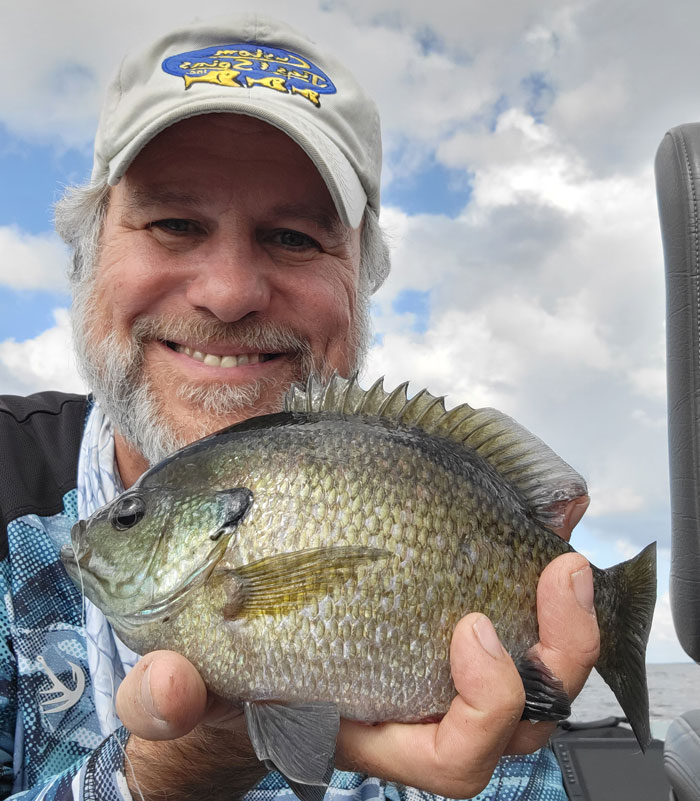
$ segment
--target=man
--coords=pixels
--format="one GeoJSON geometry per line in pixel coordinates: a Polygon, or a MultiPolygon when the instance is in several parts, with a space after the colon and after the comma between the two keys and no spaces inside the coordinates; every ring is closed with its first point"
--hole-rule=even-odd
{"type": "MultiPolygon", "coordinates": [[[[228,424],[278,408],[286,388],[313,369],[349,374],[359,364],[368,339],[368,298],[388,273],[387,252],[378,227],[380,139],[376,109],[347,70],[309,41],[278,22],[249,14],[215,26],[199,25],[170,34],[124,62],[108,93],[96,140],[95,165],[90,185],[70,191],[57,208],[57,228],[73,249],[74,329],[78,355],[95,400],[48,393],[28,399],[6,398],[0,414],[3,455],[0,500],[7,531],[2,569],[4,598],[0,732],[5,794],[24,791],[28,797],[156,798],[237,797],[259,781],[254,798],[290,795],[279,774],[267,774],[253,755],[239,711],[209,696],[194,667],[177,654],[157,651],[138,660],[114,636],[99,611],[81,600],[56,558],[72,524],[115,496],[152,463],[177,447],[228,424]]],[[[453,675],[458,694],[446,717],[439,723],[366,725],[343,721],[338,739],[337,766],[352,772],[335,774],[329,794],[370,798],[415,794],[406,786],[452,797],[472,797],[492,781],[488,798],[517,798],[524,787],[540,787],[539,798],[564,799],[557,767],[546,749],[526,757],[544,744],[552,727],[521,722],[523,683],[486,617],[471,613],[459,623],[452,644],[453,675]]],[[[573,696],[578,692],[598,654],[590,568],[581,556],[559,558],[543,575],[539,588],[540,656],[573,696]]],[[[572,502],[562,534],[567,537],[586,505],[572,502]]]]}

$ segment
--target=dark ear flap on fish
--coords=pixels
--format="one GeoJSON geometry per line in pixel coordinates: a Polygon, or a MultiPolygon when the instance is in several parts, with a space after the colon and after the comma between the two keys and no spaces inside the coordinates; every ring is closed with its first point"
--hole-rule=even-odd
{"type": "Polygon", "coordinates": [[[230,619],[242,616],[286,614],[293,609],[325,596],[330,591],[358,574],[358,569],[392,556],[387,550],[349,546],[329,546],[272,555],[232,570],[225,570],[220,573],[218,579],[224,582],[230,599],[224,609],[224,616],[230,619]]]}
{"type": "Polygon", "coordinates": [[[249,736],[257,757],[270,769],[278,770],[301,801],[321,801],[328,786],[334,767],[335,746],[339,727],[339,714],[336,704],[310,702],[297,704],[245,703],[244,708],[249,736]]]}
{"type": "Polygon", "coordinates": [[[464,403],[447,412],[443,397],[435,397],[425,389],[408,399],[405,382],[391,392],[385,392],[381,378],[367,392],[359,386],[356,375],[348,380],[334,374],[326,383],[316,376],[310,377],[305,387],[293,386],[285,398],[285,410],[309,412],[332,411],[350,415],[381,417],[419,428],[429,434],[446,437],[475,451],[516,488],[536,518],[551,529],[563,526],[567,502],[588,493],[584,479],[542,441],[510,417],[492,408],[475,409],[464,403]]]}
{"type": "Polygon", "coordinates": [[[525,691],[526,697],[525,705],[522,716],[523,720],[539,721],[550,720],[548,721],[562,720],[568,718],[571,712],[570,700],[560,680],[554,676],[543,662],[537,658],[524,656],[515,663],[521,677],[525,691]]]}
{"type": "Polygon", "coordinates": [[[253,494],[248,488],[232,488],[232,489],[216,492],[218,502],[223,508],[223,517],[224,521],[220,528],[210,535],[210,538],[215,541],[225,533],[229,533],[235,528],[245,515],[250,508],[253,502],[253,494]]]}

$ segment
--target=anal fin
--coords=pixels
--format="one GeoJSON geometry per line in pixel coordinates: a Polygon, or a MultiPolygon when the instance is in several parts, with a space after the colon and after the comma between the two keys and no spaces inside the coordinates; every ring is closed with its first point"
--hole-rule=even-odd
{"type": "Polygon", "coordinates": [[[339,714],[336,704],[319,702],[285,704],[260,702],[254,703],[246,702],[244,708],[249,736],[257,757],[269,768],[278,770],[301,801],[322,801],[334,768],[335,745],[339,726],[339,714]]]}
{"type": "Polygon", "coordinates": [[[535,657],[529,656],[524,656],[516,662],[516,666],[523,682],[526,698],[522,719],[534,721],[553,721],[567,719],[571,712],[571,703],[561,681],[553,675],[544,663],[535,657]]]}

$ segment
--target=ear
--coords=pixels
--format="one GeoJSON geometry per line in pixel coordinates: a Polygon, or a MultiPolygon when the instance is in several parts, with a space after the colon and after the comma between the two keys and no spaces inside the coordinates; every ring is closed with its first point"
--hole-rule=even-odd
{"type": "Polygon", "coordinates": [[[214,542],[225,533],[231,533],[249,510],[254,500],[252,492],[246,488],[234,488],[217,492],[216,497],[223,511],[223,522],[219,529],[209,536],[214,542]]]}

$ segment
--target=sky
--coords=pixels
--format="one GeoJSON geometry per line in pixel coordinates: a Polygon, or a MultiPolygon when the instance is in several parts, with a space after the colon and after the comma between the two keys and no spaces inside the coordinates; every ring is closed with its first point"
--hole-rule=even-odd
{"type": "MultiPolygon", "coordinates": [[[[381,220],[392,243],[393,271],[373,301],[374,340],[363,375],[365,384],[384,374],[388,387],[410,379],[413,392],[425,386],[454,405],[496,406],[536,433],[587,479],[592,502],[571,543],[601,568],[615,564],[655,540],[659,549],[659,596],[647,658],[653,662],[687,661],[673,631],[668,595],[670,537],[665,394],[664,278],[653,174],[653,157],[666,129],[700,119],[696,31],[700,28],[700,3],[671,0],[660,5],[649,0],[513,0],[506,4],[473,0],[295,0],[256,0],[255,9],[280,17],[331,49],[350,67],[377,102],[383,120],[384,158],[381,220]]],[[[43,389],[84,390],[71,356],[65,249],[52,230],[52,206],[66,185],[86,181],[91,168],[93,138],[102,91],[124,52],[174,26],[250,8],[237,0],[189,2],[63,0],[59,3],[4,3],[0,45],[8,69],[0,87],[0,392],[24,394],[43,389]]]]}

